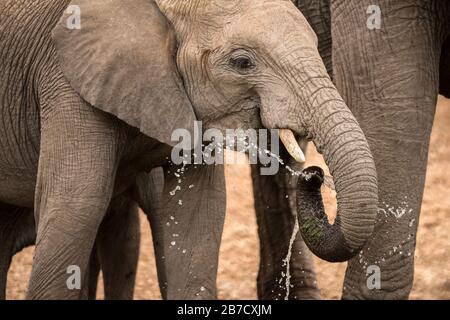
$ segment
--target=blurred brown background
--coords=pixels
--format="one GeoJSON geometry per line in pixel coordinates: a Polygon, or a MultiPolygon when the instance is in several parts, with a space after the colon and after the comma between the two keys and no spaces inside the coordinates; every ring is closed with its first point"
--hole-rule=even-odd
{"type": "MultiPolygon", "coordinates": [[[[450,100],[440,99],[432,135],[426,184],[418,235],[418,245],[415,256],[415,280],[410,299],[450,299],[450,147],[450,100]]],[[[220,299],[256,299],[256,278],[259,260],[257,256],[259,252],[249,166],[245,165],[230,165],[226,167],[228,195],[227,215],[221,251],[218,282],[219,294],[220,299]]],[[[141,224],[142,233],[141,256],[139,265],[135,295],[135,299],[160,299],[150,234],[146,220],[142,215],[141,224]]],[[[20,299],[24,297],[31,268],[33,248],[28,248],[14,257],[9,276],[7,291],[7,299],[20,299]]],[[[332,264],[316,259],[315,262],[318,275],[318,283],[324,299],[336,299],[340,298],[346,263],[332,264]]],[[[316,164],[325,167],[322,158],[310,146],[307,157],[307,165],[316,164]]],[[[328,190],[324,194],[327,206],[331,208],[335,206],[332,192],[328,190]]]]}

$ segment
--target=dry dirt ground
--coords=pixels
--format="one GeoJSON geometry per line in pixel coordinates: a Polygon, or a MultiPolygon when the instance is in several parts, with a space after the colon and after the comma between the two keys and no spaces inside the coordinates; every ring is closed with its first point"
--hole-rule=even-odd
{"type": "MultiPolygon", "coordinates": [[[[418,237],[418,246],[415,257],[416,262],[414,286],[411,295],[411,299],[450,299],[450,169],[450,101],[441,100],[437,112],[432,138],[425,192],[418,237]]],[[[227,216],[221,251],[218,281],[219,297],[223,299],[256,299],[256,278],[258,263],[258,245],[249,169],[248,165],[229,165],[226,169],[227,176],[228,200],[227,216]]],[[[135,299],[160,299],[156,277],[156,272],[150,235],[146,219],[142,218],[142,248],[138,271],[135,299]]],[[[31,266],[33,248],[28,248],[14,258],[9,276],[7,291],[7,299],[20,299],[24,297],[31,266]]],[[[318,281],[324,299],[339,299],[346,264],[331,264],[315,259],[318,281]]],[[[308,164],[323,164],[321,157],[309,147],[308,164]]],[[[327,205],[333,207],[333,195],[328,190],[325,195],[327,205]]]]}

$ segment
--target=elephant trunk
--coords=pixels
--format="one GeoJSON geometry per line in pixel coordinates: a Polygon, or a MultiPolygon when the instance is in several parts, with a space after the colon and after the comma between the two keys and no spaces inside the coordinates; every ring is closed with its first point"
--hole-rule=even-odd
{"type": "Polygon", "coordinates": [[[313,253],[325,260],[332,262],[338,262],[348,260],[358,253],[371,235],[374,228],[378,204],[378,191],[375,165],[366,139],[358,123],[323,70],[324,77],[311,77],[302,94],[310,108],[309,116],[305,121],[306,130],[313,141],[318,151],[322,153],[333,177],[337,195],[337,215],[333,225],[329,224],[327,217],[324,211],[320,189],[323,179],[323,172],[318,168],[307,168],[299,178],[298,185],[297,206],[301,233],[306,243],[313,253]]]}
{"type": "Polygon", "coordinates": [[[290,107],[286,119],[295,119],[286,125],[278,124],[278,127],[291,129],[301,135],[307,135],[314,143],[318,151],[322,153],[333,177],[337,195],[337,215],[334,224],[329,223],[324,210],[320,190],[323,180],[323,172],[318,168],[309,168],[300,175],[298,185],[297,208],[301,233],[305,242],[313,253],[325,260],[332,262],[346,261],[358,253],[371,235],[374,228],[378,204],[378,189],[375,165],[365,135],[354,117],[336,89],[328,75],[316,48],[311,47],[306,55],[304,46],[297,54],[291,52],[292,59],[284,68],[297,98],[287,101],[296,101],[300,106],[290,107]]]}

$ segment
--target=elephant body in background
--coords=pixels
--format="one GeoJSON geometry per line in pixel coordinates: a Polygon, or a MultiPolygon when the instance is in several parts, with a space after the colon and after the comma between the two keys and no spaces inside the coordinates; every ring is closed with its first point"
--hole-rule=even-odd
{"type": "Polygon", "coordinates": [[[416,237],[425,180],[429,142],[435,111],[438,93],[449,96],[450,90],[450,36],[450,4],[446,1],[370,1],[324,0],[318,1],[298,0],[294,2],[306,17],[318,36],[321,55],[339,91],[362,127],[374,156],[379,180],[379,209],[374,233],[359,255],[349,261],[343,288],[343,299],[401,299],[408,298],[413,283],[416,237]],[[381,288],[373,289],[367,287],[367,271],[369,266],[378,266],[381,273],[381,288]],[[369,9],[375,5],[379,8],[380,28],[369,27],[378,10],[369,9]]]}

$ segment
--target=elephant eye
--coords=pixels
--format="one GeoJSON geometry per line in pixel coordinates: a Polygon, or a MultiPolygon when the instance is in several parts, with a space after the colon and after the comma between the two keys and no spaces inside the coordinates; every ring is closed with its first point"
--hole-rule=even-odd
{"type": "Polygon", "coordinates": [[[238,57],[234,57],[230,59],[230,65],[235,69],[239,71],[247,71],[253,68],[254,66],[253,62],[252,61],[249,57],[245,56],[240,56],[238,57]]]}

